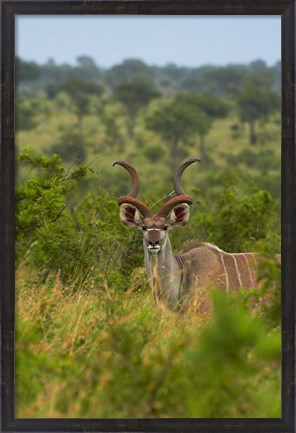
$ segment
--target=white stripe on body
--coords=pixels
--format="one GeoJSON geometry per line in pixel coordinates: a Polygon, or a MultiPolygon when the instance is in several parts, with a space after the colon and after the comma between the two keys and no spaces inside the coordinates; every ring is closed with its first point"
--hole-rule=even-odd
{"type": "MultiPolygon", "coordinates": [[[[221,259],[223,266],[224,270],[226,270],[225,262],[224,262],[222,253],[223,254],[225,254],[233,256],[235,263],[235,265],[239,282],[242,288],[241,276],[238,267],[237,262],[233,254],[229,253],[226,252],[215,245],[210,243],[206,243],[204,244],[214,249],[220,253],[221,259]]],[[[246,256],[246,254],[250,255],[254,264],[256,270],[257,265],[256,258],[256,257],[254,253],[235,253],[235,256],[242,255],[245,259],[249,275],[252,287],[254,288],[256,283],[255,284],[251,269],[250,268],[250,261],[246,256]]],[[[229,280],[226,272],[227,291],[228,293],[229,287],[229,280]]]]}
{"type": "Polygon", "coordinates": [[[238,268],[237,261],[234,254],[229,254],[233,257],[235,265],[235,266],[237,273],[238,278],[240,287],[243,287],[242,284],[240,273],[238,268]]]}
{"type": "Polygon", "coordinates": [[[249,267],[249,264],[247,259],[245,255],[244,256],[246,263],[250,279],[251,280],[251,284],[252,288],[254,287],[254,283],[251,271],[249,267]]]}
{"type": "Polygon", "coordinates": [[[228,295],[229,292],[229,280],[227,271],[223,257],[223,253],[219,248],[218,250],[220,254],[221,260],[224,270],[226,282],[226,291],[228,295]]]}

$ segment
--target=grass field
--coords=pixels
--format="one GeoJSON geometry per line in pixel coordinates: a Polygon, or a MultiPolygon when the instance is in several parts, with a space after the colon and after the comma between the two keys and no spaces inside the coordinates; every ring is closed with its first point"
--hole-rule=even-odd
{"type": "Polygon", "coordinates": [[[161,311],[153,304],[150,292],[119,291],[115,288],[93,286],[90,280],[88,290],[77,291],[70,287],[64,287],[58,275],[41,285],[28,286],[26,270],[18,271],[17,330],[17,389],[16,407],[18,417],[223,417],[280,417],[280,328],[268,330],[263,319],[257,316],[251,315],[242,303],[242,298],[227,299],[215,297],[213,316],[199,317],[190,312],[183,316],[167,311],[161,311]]]}
{"type": "MultiPolygon", "coordinates": [[[[44,168],[39,171],[21,163],[17,174],[20,185],[36,175],[22,219],[38,215],[40,224],[29,233],[23,232],[17,243],[18,262],[17,267],[16,403],[17,417],[137,417],[280,417],[280,270],[271,260],[264,272],[266,283],[259,289],[248,293],[240,292],[227,297],[219,292],[208,296],[212,306],[211,314],[199,317],[192,311],[182,315],[159,309],[153,302],[143,267],[141,238],[139,233],[133,234],[120,224],[115,196],[122,194],[129,185],[129,176],[117,167],[112,168],[113,160],[124,159],[135,165],[139,170],[142,184],[140,197],[153,204],[172,191],[168,146],[159,137],[145,129],[143,112],[137,121],[134,139],[128,139],[125,120],[115,103],[108,108],[114,111],[124,143],[124,149],[105,145],[107,137],[103,121],[93,113],[84,117],[81,128],[85,137],[86,163],[98,171],[96,181],[89,180],[75,190],[73,203],[60,187],[66,182],[56,180],[60,172],[48,174],[44,168]],[[45,212],[54,208],[59,199],[66,209],[54,223],[45,212]],[[150,145],[162,150],[161,157],[149,159],[146,151],[150,145]],[[31,191],[40,188],[40,179],[51,180],[42,185],[40,201],[31,191]],[[58,188],[51,194],[51,186],[55,181],[58,188]],[[80,274],[80,261],[85,268],[80,274]]],[[[185,240],[202,235],[204,240],[232,240],[231,246],[262,248],[271,256],[279,252],[280,228],[279,206],[280,184],[280,128],[276,117],[258,127],[259,142],[255,147],[249,144],[247,127],[232,128],[238,121],[232,112],[227,119],[215,121],[206,139],[208,160],[184,175],[184,187],[194,198],[191,223],[172,234],[174,246],[178,249],[185,240]]],[[[50,154],[52,146],[60,142],[62,130],[76,128],[76,116],[56,101],[43,101],[43,108],[38,115],[38,125],[30,131],[19,131],[16,138],[19,152],[29,144],[37,152],[50,154]]],[[[199,156],[199,137],[186,150],[188,156],[199,156]]]]}

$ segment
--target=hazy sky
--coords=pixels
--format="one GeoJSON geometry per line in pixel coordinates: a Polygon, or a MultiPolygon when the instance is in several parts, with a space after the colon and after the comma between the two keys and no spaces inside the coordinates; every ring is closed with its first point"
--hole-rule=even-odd
{"type": "Polygon", "coordinates": [[[33,60],[44,64],[49,58],[53,58],[58,64],[63,63],[75,64],[75,59],[82,54],[92,57],[98,66],[109,67],[127,58],[138,58],[149,64],[163,65],[169,63],[192,67],[206,64],[223,65],[230,63],[246,63],[260,58],[266,61],[269,66],[280,60],[280,17],[261,16],[251,17],[239,17],[181,16],[177,17],[117,16],[78,16],[18,16],[17,20],[16,47],[17,55],[26,60],[33,60]]]}

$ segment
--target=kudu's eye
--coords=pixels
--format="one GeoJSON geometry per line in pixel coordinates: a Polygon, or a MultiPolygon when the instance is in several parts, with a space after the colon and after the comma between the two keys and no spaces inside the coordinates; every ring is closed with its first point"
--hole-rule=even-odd
{"type": "Polygon", "coordinates": [[[163,230],[166,230],[164,231],[168,230],[168,225],[167,225],[163,227],[163,230]]]}
{"type": "Polygon", "coordinates": [[[142,226],[142,230],[145,231],[148,229],[143,225],[142,226]]]}

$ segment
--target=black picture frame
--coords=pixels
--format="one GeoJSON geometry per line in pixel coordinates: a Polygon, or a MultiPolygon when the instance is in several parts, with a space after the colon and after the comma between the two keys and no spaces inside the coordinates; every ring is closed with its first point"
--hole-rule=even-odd
{"type": "Polygon", "coordinates": [[[0,0],[1,8],[1,130],[0,157],[0,243],[1,343],[0,424],[1,432],[153,432],[181,433],[200,432],[206,433],[219,432],[280,433],[296,431],[295,422],[295,315],[296,267],[296,152],[295,133],[296,129],[295,116],[295,54],[296,46],[295,23],[295,1],[289,0],[111,0],[0,0]],[[282,29],[282,200],[282,331],[282,418],[212,419],[66,419],[30,419],[14,418],[14,376],[15,264],[14,195],[15,191],[14,116],[14,101],[15,15],[73,15],[102,14],[163,15],[281,15],[282,29]]]}

